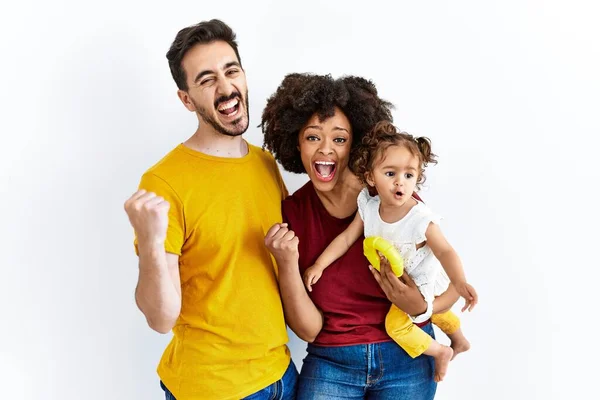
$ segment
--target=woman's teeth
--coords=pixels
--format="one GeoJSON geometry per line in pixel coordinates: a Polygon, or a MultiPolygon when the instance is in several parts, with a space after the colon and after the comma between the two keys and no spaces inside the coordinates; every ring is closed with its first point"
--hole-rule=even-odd
{"type": "Polygon", "coordinates": [[[335,168],[335,164],[334,162],[322,161],[318,161],[316,162],[315,163],[315,168],[318,174],[325,178],[329,177],[334,170],[335,168]]]}

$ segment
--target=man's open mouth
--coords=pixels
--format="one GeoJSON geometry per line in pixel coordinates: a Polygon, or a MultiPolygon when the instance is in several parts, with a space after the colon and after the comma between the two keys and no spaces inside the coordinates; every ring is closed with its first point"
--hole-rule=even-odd
{"type": "Polygon", "coordinates": [[[235,117],[239,112],[239,111],[241,104],[238,98],[234,98],[234,99],[223,102],[218,105],[217,109],[219,113],[227,117],[235,117]]]}

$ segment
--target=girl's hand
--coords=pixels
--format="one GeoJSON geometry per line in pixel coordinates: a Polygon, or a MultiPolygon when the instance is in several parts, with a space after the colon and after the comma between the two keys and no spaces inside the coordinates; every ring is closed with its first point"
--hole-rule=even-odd
{"type": "Polygon", "coordinates": [[[478,302],[478,296],[476,290],[469,284],[465,282],[459,285],[455,285],[457,290],[461,297],[465,298],[465,304],[461,311],[463,312],[468,309],[470,312],[478,302]]]}
{"type": "Polygon", "coordinates": [[[312,285],[313,285],[318,282],[318,281],[322,275],[323,271],[324,270],[317,265],[313,265],[306,270],[304,276],[304,283],[306,287],[309,292],[312,292],[312,285]]]}

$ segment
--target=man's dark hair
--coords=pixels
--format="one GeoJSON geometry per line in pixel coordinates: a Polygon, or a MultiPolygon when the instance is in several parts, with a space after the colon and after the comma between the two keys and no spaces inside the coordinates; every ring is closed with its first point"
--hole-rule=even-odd
{"type": "Polygon", "coordinates": [[[181,63],[185,55],[191,48],[197,44],[206,44],[218,41],[223,41],[229,44],[234,51],[241,66],[241,61],[236,40],[236,36],[232,29],[225,23],[217,19],[213,19],[209,21],[203,21],[195,25],[184,28],[179,31],[169,50],[166,55],[172,76],[177,85],[180,90],[187,91],[188,87],[186,79],[186,75],[181,63]]]}

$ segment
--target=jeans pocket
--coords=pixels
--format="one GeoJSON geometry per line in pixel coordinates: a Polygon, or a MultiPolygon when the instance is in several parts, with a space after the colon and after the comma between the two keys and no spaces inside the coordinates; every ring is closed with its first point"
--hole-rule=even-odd
{"type": "Polygon", "coordinates": [[[292,400],[296,398],[296,395],[298,383],[298,379],[299,375],[294,363],[291,361],[289,366],[281,380],[281,400],[292,400]]]}

